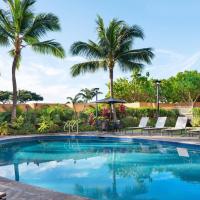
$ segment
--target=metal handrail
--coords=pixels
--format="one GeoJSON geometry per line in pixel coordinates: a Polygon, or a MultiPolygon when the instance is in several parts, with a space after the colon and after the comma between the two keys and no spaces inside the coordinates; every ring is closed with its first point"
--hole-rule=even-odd
{"type": "Polygon", "coordinates": [[[72,121],[67,121],[64,126],[64,130],[65,132],[67,128],[68,130],[69,134],[70,133],[74,131],[76,127],[76,132],[79,133],[79,126],[80,120],[70,120],[72,121]]]}

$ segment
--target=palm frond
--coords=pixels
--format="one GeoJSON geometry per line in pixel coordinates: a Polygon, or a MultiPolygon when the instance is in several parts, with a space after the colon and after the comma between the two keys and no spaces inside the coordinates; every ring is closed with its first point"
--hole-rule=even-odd
{"type": "Polygon", "coordinates": [[[106,34],[106,32],[103,19],[98,15],[97,14],[97,18],[96,22],[97,26],[97,30],[98,36],[100,39],[105,38],[106,34]]]}
{"type": "Polygon", "coordinates": [[[34,20],[32,24],[29,29],[27,29],[24,35],[25,39],[27,37],[40,38],[45,35],[49,31],[58,31],[60,30],[60,26],[58,17],[51,13],[47,13],[49,14],[42,13],[42,14],[37,15],[34,20]]]}
{"type": "Polygon", "coordinates": [[[132,40],[136,38],[144,39],[144,33],[141,27],[140,27],[136,25],[132,26],[124,25],[121,30],[120,33],[120,37],[118,38],[120,43],[122,44],[128,40],[132,40]]]}
{"type": "Polygon", "coordinates": [[[132,45],[133,41],[131,39],[126,41],[125,40],[122,44],[118,44],[120,45],[116,47],[114,55],[115,58],[119,58],[117,57],[121,55],[119,54],[122,54],[122,52],[126,52],[130,50],[132,47],[132,45]]]}
{"type": "Polygon", "coordinates": [[[120,69],[124,72],[131,71],[135,69],[137,69],[142,70],[144,67],[145,66],[141,63],[134,62],[127,60],[122,60],[124,59],[118,61],[120,69]]]}
{"type": "Polygon", "coordinates": [[[0,32],[0,46],[9,46],[10,42],[9,43],[9,38],[6,36],[2,34],[1,35],[1,30],[0,32]]]}
{"type": "Polygon", "coordinates": [[[104,61],[89,61],[87,62],[81,63],[73,65],[71,68],[71,73],[73,77],[75,77],[81,74],[83,74],[87,72],[89,72],[93,73],[102,68],[102,69],[106,70],[106,62],[104,61]]]}
{"type": "Polygon", "coordinates": [[[6,37],[13,39],[14,39],[14,29],[12,25],[12,22],[8,13],[7,14],[4,10],[0,9],[0,34],[5,36],[6,37]]]}
{"type": "Polygon", "coordinates": [[[104,94],[100,91],[98,91],[100,90],[96,88],[92,88],[91,91],[94,95],[95,97],[96,95],[97,94],[104,94]]]}
{"type": "Polygon", "coordinates": [[[72,103],[73,104],[77,103],[81,103],[82,101],[81,102],[80,97],[78,93],[77,95],[76,95],[73,97],[67,97],[67,100],[70,100],[66,103],[72,103]]]}
{"type": "Polygon", "coordinates": [[[19,9],[17,10],[18,12],[19,31],[22,35],[26,30],[32,23],[34,18],[34,14],[32,10],[33,6],[34,3],[35,5],[36,0],[22,0],[20,4],[20,11],[19,9]]]}
{"type": "Polygon", "coordinates": [[[124,21],[118,20],[114,18],[110,23],[107,29],[106,30],[106,36],[109,42],[110,48],[110,49],[114,50],[116,48],[117,44],[117,39],[119,35],[121,28],[123,27],[124,21]]]}
{"type": "Polygon", "coordinates": [[[77,55],[86,56],[88,58],[101,58],[102,56],[102,51],[99,45],[94,42],[90,40],[89,41],[88,43],[84,42],[76,42],[71,46],[70,51],[72,55],[77,55]]]}
{"type": "Polygon", "coordinates": [[[97,27],[98,41],[99,39],[98,43],[100,47],[101,45],[102,49],[107,50],[109,49],[106,47],[109,47],[109,41],[106,34],[106,30],[103,19],[98,15],[97,17],[96,24],[97,22],[97,27]]]}
{"type": "Polygon", "coordinates": [[[36,2],[36,0],[22,0],[21,3],[21,7],[23,11],[27,11],[31,12],[32,4],[33,6],[36,2]]]}
{"type": "Polygon", "coordinates": [[[16,32],[14,33],[17,34],[22,34],[23,32],[29,25],[31,23],[34,16],[32,10],[32,5],[37,1],[33,0],[4,0],[4,2],[6,2],[9,8],[10,21],[12,21],[12,31],[16,32]]]}
{"type": "Polygon", "coordinates": [[[151,64],[151,61],[154,56],[153,49],[151,48],[142,48],[144,49],[129,50],[131,51],[124,52],[118,56],[118,59],[129,60],[129,61],[140,62],[144,62],[148,64],[151,64]]]}
{"type": "Polygon", "coordinates": [[[37,52],[44,54],[51,54],[55,56],[55,57],[64,58],[65,56],[65,51],[61,45],[61,44],[58,43],[53,40],[49,40],[41,42],[31,44],[32,49],[37,52]]]}

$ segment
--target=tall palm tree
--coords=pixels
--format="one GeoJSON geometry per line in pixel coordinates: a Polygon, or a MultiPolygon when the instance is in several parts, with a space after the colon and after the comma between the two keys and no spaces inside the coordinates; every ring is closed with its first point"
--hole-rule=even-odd
{"type": "MultiPolygon", "coordinates": [[[[98,38],[97,42],[90,40],[87,42],[83,42],[79,41],[72,44],[70,51],[71,51],[72,55],[77,55],[84,56],[89,60],[82,63],[76,64],[71,67],[71,73],[73,77],[77,76],[84,73],[89,72],[93,73],[100,69],[107,71],[109,71],[110,85],[110,97],[114,98],[113,87],[113,73],[114,67],[118,64],[121,70],[124,71],[132,70],[136,68],[142,68],[144,65],[144,63],[150,64],[152,59],[154,55],[151,48],[132,49],[133,44],[136,38],[144,39],[144,34],[141,28],[138,25],[130,26],[123,21],[113,19],[106,28],[103,20],[99,15],[96,22],[97,24],[97,30],[98,38]]],[[[116,115],[115,110],[113,105],[112,110],[113,114],[113,118],[116,119],[116,115]]]]}
{"type": "Polygon", "coordinates": [[[52,40],[41,41],[42,37],[46,36],[47,32],[54,31],[59,31],[60,29],[59,19],[55,15],[51,13],[42,13],[36,15],[33,11],[33,6],[37,0],[4,0],[8,7],[7,11],[0,9],[0,46],[11,46],[10,55],[13,57],[12,70],[13,99],[12,116],[12,122],[16,117],[17,93],[16,70],[20,65],[21,56],[23,48],[29,47],[36,52],[44,54],[51,54],[55,56],[60,58],[64,58],[65,54],[64,50],[60,44],[52,40]]]}

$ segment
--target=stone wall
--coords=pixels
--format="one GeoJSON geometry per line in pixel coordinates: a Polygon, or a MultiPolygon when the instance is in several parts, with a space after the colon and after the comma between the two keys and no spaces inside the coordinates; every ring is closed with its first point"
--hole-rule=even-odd
{"type": "MultiPolygon", "coordinates": [[[[82,111],[86,108],[91,107],[95,107],[95,103],[83,104],[76,104],[75,107],[71,104],[56,104],[38,103],[33,103],[29,104],[18,104],[18,106],[17,106],[20,110],[25,111],[32,110],[30,109],[36,110],[51,106],[57,106],[55,105],[63,106],[63,108],[67,107],[69,108],[76,109],[77,112],[81,112],[82,111]]],[[[184,110],[191,109],[193,107],[200,107],[200,102],[198,102],[193,105],[192,107],[190,104],[182,103],[174,104],[166,103],[162,103],[160,104],[160,108],[171,110],[172,109],[184,110]]],[[[158,104],[154,103],[148,103],[142,102],[138,102],[136,103],[125,103],[124,105],[129,108],[156,108],[158,104]]],[[[0,104],[0,112],[3,112],[10,111],[12,107],[12,104],[0,104]]]]}

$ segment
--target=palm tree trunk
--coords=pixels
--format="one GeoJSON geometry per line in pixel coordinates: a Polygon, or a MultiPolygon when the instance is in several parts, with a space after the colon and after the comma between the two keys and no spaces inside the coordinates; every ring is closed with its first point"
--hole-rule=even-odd
{"type": "MultiPolygon", "coordinates": [[[[113,68],[110,68],[109,72],[110,80],[110,97],[113,98],[114,98],[113,85],[113,68]]],[[[113,120],[116,121],[117,120],[115,107],[114,104],[111,104],[111,111],[113,120]]]]}
{"type": "Polygon", "coordinates": [[[12,68],[12,78],[13,94],[13,103],[12,107],[11,122],[12,122],[16,119],[16,115],[17,99],[17,89],[16,74],[16,70],[19,57],[19,54],[16,54],[13,61],[12,68]]]}

